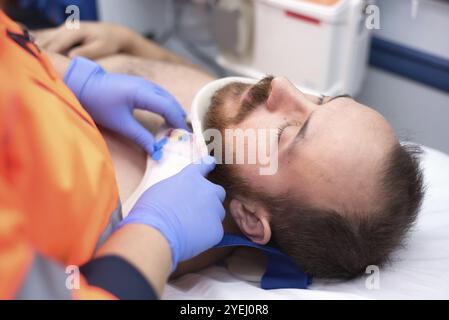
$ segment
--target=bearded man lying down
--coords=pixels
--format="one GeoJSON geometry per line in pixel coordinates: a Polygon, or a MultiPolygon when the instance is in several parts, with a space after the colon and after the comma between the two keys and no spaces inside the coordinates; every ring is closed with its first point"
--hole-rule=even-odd
{"type": "MultiPolygon", "coordinates": [[[[376,111],[357,102],[349,96],[317,97],[304,94],[287,79],[280,77],[268,77],[253,85],[235,82],[219,89],[213,97],[206,119],[206,127],[223,132],[228,129],[278,129],[279,165],[275,175],[258,175],[261,164],[219,164],[209,178],[225,187],[227,194],[226,202],[227,216],[224,222],[225,232],[239,233],[262,245],[272,242],[289,255],[310,275],[323,278],[349,279],[364,273],[367,265],[381,265],[387,262],[391,253],[402,244],[407,232],[415,221],[423,196],[422,174],[418,163],[419,148],[399,143],[389,123],[376,111]]],[[[201,87],[213,80],[211,76],[170,55],[157,54],[153,60],[146,50],[145,59],[125,55],[111,56],[97,60],[107,71],[141,76],[159,84],[175,95],[188,112],[193,98],[201,87]]],[[[139,183],[146,167],[145,153],[136,146],[120,137],[103,130],[114,161],[122,201],[126,200],[139,183]]],[[[208,266],[230,253],[232,249],[214,249],[180,265],[175,276],[208,266]]],[[[161,119],[144,112],[137,112],[136,116],[149,130],[156,131],[162,123],[161,119]]],[[[56,64],[64,58],[54,55],[53,60],[56,64]]]]}

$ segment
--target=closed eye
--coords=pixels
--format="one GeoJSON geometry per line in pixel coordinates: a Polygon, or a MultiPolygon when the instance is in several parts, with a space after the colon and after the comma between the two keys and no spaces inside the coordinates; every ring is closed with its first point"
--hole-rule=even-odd
{"type": "Polygon", "coordinates": [[[347,94],[341,94],[343,95],[339,95],[331,98],[327,101],[325,103],[323,98],[323,102],[322,105],[325,104],[326,104],[334,100],[341,98],[346,98],[353,99],[353,97],[351,95],[347,94]]]}
{"type": "Polygon", "coordinates": [[[291,126],[298,126],[298,127],[302,124],[298,122],[287,122],[283,124],[277,129],[277,139],[279,144],[283,133],[285,129],[291,126]]]}

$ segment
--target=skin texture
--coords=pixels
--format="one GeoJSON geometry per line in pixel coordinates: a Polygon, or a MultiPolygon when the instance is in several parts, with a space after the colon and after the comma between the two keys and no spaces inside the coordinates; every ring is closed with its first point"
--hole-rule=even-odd
{"type": "MultiPolygon", "coordinates": [[[[230,125],[228,129],[269,129],[284,128],[279,140],[279,168],[276,174],[269,176],[259,175],[260,163],[235,165],[237,175],[245,178],[250,183],[250,188],[271,196],[282,196],[293,197],[305,205],[343,212],[364,212],[375,206],[378,198],[378,185],[384,160],[391,148],[398,142],[393,130],[385,119],[374,110],[358,103],[351,98],[341,97],[330,101],[331,97],[326,97],[321,105],[316,97],[306,96],[284,77],[278,77],[273,79],[267,101],[257,106],[244,120],[237,124],[230,125]],[[295,138],[303,126],[309,119],[308,128],[303,137],[295,138]]],[[[231,199],[230,211],[243,233],[257,243],[265,244],[270,240],[271,232],[269,221],[270,212],[264,207],[263,201],[243,195],[238,195],[231,199]]],[[[228,93],[221,108],[223,117],[234,117],[238,114],[242,102],[250,97],[248,93],[251,88],[250,86],[239,95],[228,93]]]]}

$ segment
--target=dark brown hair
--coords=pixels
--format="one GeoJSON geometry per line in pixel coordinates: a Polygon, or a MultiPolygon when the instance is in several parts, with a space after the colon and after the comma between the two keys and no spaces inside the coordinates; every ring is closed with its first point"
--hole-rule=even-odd
{"type": "MultiPolygon", "coordinates": [[[[340,212],[304,206],[299,200],[288,197],[273,197],[259,192],[250,187],[250,183],[237,174],[233,165],[217,165],[215,170],[208,176],[212,181],[221,185],[226,189],[228,200],[236,195],[242,195],[262,201],[270,213],[270,223],[272,230],[272,239],[281,250],[290,255],[303,270],[313,276],[323,278],[349,279],[363,274],[369,265],[381,266],[388,262],[391,252],[402,245],[407,233],[415,221],[424,195],[423,178],[419,163],[420,148],[409,144],[403,145],[397,143],[390,151],[381,170],[379,187],[382,192],[378,205],[369,212],[340,212]]],[[[223,132],[228,123],[220,112],[224,97],[241,92],[242,86],[230,85],[219,91],[213,98],[211,107],[206,118],[205,127],[217,129],[223,132]]]]}
{"type": "Polygon", "coordinates": [[[273,240],[302,267],[304,271],[317,277],[328,278],[350,279],[364,273],[369,265],[381,266],[388,262],[392,252],[402,245],[408,230],[412,227],[418,213],[423,197],[423,178],[419,163],[420,148],[412,145],[402,145],[398,143],[393,149],[385,162],[380,185],[382,196],[377,207],[371,208],[371,212],[341,212],[325,210],[318,208],[303,207],[292,199],[277,199],[266,197],[264,203],[267,207],[271,215],[271,227],[273,231],[273,240]]]}

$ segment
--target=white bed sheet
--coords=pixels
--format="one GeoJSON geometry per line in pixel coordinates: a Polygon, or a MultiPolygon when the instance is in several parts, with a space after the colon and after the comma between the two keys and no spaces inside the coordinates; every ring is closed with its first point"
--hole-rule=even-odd
{"type": "Polygon", "coordinates": [[[406,248],[400,250],[393,256],[394,263],[380,270],[379,283],[379,289],[368,289],[366,283],[368,275],[355,280],[343,283],[327,283],[323,281],[316,280],[308,290],[292,289],[264,290],[259,288],[256,284],[240,280],[232,275],[226,268],[215,266],[194,274],[188,274],[170,283],[164,292],[163,299],[302,299],[306,300],[315,299],[449,299],[449,156],[438,151],[428,148],[424,148],[423,163],[425,181],[427,188],[426,196],[416,225],[410,234],[406,248]]]}

